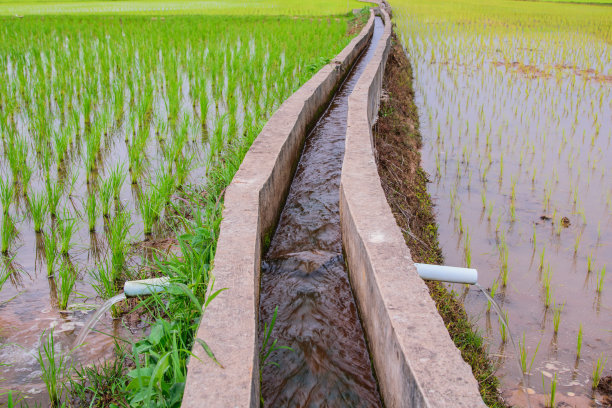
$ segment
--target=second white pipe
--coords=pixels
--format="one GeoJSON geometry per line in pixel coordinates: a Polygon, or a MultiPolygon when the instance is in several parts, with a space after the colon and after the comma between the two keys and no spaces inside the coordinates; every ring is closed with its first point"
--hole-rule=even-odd
{"type": "Polygon", "coordinates": [[[158,293],[163,291],[168,286],[169,282],[169,277],[162,277],[160,278],[156,278],[141,280],[130,281],[126,281],[124,285],[124,293],[126,297],[132,297],[150,295],[154,293],[158,293]]]}

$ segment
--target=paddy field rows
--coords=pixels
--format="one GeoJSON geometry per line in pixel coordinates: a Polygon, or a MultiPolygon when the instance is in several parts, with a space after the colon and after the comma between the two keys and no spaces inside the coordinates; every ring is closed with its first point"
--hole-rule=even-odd
{"type": "Polygon", "coordinates": [[[212,294],[208,279],[215,248],[224,190],[249,146],[277,106],[351,41],[349,15],[328,17],[178,16],[78,15],[13,18],[0,16],[0,101],[2,236],[2,289],[0,293],[1,363],[3,399],[35,404],[71,401],[75,405],[168,406],[180,403],[189,353],[207,290],[212,294]],[[115,305],[110,313],[87,339],[86,346],[67,352],[93,309],[120,291],[125,280],[170,275],[173,290],[138,304],[131,300],[115,305]],[[118,364],[89,366],[111,356],[118,357],[118,364]],[[103,366],[109,375],[100,375],[103,366]]]}
{"type": "Polygon", "coordinates": [[[457,1],[392,1],[399,36],[411,60],[424,143],[422,165],[431,177],[430,191],[436,206],[440,240],[446,264],[478,268],[481,284],[492,291],[508,317],[517,351],[485,298],[476,288],[454,287],[487,340],[490,353],[498,363],[505,396],[512,402],[524,406],[521,383],[532,393],[532,401],[550,398],[552,384],[556,385],[557,398],[584,407],[602,400],[593,387],[593,378],[610,371],[612,335],[612,281],[605,273],[612,263],[612,167],[609,159],[612,154],[612,8],[605,6],[531,2],[455,0],[457,1]]]}

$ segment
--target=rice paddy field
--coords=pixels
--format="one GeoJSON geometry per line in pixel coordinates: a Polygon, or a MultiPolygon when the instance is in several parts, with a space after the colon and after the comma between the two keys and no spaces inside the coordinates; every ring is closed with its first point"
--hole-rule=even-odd
{"type": "Polygon", "coordinates": [[[257,16],[284,15],[317,16],[344,14],[349,10],[362,8],[365,4],[356,0],[340,0],[329,1],[315,0],[306,2],[273,0],[248,1],[240,0],[224,0],[220,1],[204,0],[123,0],[104,1],[94,0],[67,0],[63,1],[51,0],[26,1],[0,0],[0,15],[23,16],[23,15],[74,14],[141,14],[145,15],[156,14],[177,14],[222,15],[242,15],[257,16]]]}
{"type": "Polygon", "coordinates": [[[469,315],[480,329],[499,368],[504,394],[511,404],[526,406],[523,386],[533,404],[564,401],[572,406],[601,406],[603,399],[593,387],[600,375],[610,375],[612,360],[612,280],[609,275],[612,259],[612,10],[609,6],[498,0],[462,0],[406,1],[391,1],[399,36],[414,67],[414,79],[423,137],[423,167],[431,176],[430,192],[436,204],[440,241],[447,265],[477,267],[480,284],[491,291],[507,317],[514,344],[485,297],[476,287],[453,287],[457,295],[464,300],[469,315]]]}
{"type": "MultiPolygon", "coordinates": [[[[221,214],[223,189],[229,183],[249,146],[278,105],[350,42],[347,2],[327,2],[325,7],[286,2],[279,11],[275,2],[252,3],[258,11],[230,1],[223,4],[225,14],[292,14],[288,16],[119,15],[127,4],[140,14],[161,10],[147,5],[175,7],[189,3],[91,2],[68,3],[78,15],[56,16],[0,17],[0,199],[2,206],[1,227],[0,356],[1,400],[7,404],[91,406],[179,406],[187,359],[206,293],[213,293],[208,281],[221,214]],[[117,303],[87,338],[86,345],[70,352],[80,330],[96,308],[120,291],[125,280],[167,275],[174,282],[168,293],[139,304],[131,300],[117,303]],[[83,5],[114,11],[112,15],[88,15],[83,5]],[[110,378],[129,378],[122,390],[111,389],[110,378]],[[346,14],[329,17],[295,17],[317,9],[319,14],[346,14]],[[120,365],[99,365],[112,356],[120,365]],[[73,378],[82,385],[68,386],[73,378]]],[[[1,14],[62,12],[64,6],[50,3],[1,3],[1,14]]],[[[213,10],[198,4],[215,15],[223,8],[216,2],[213,10]]]]}

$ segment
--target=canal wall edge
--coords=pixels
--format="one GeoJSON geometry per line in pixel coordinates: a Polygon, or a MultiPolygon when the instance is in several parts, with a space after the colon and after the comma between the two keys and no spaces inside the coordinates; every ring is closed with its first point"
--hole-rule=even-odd
{"type": "Polygon", "coordinates": [[[391,45],[392,23],[384,8],[379,11],[385,21],[385,31],[376,52],[363,73],[349,99],[348,124],[340,190],[340,206],[343,243],[352,287],[359,309],[381,393],[386,407],[463,407],[468,408],[485,407],[479,392],[477,383],[468,364],[464,362],[448,333],[425,284],[417,273],[408,248],[388,204],[378,175],[371,129],[377,117],[385,66],[391,45]]]}
{"type": "Polygon", "coordinates": [[[225,192],[224,207],[213,270],[215,290],[225,288],[206,308],[195,337],[205,341],[219,363],[215,363],[198,342],[194,344],[188,367],[188,372],[182,407],[260,407],[258,324],[260,268],[264,240],[274,227],[285,200],[307,133],[329,101],[351,67],[368,43],[374,29],[374,16],[371,11],[370,19],[360,33],[332,60],[284,102],[269,120],[248,151],[238,171],[225,192]]]}

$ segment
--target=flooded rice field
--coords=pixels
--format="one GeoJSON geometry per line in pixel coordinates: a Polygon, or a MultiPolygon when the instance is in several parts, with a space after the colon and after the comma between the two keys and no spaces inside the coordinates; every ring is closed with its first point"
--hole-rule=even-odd
{"type": "Polygon", "coordinates": [[[76,367],[113,358],[115,338],[121,342],[142,337],[148,326],[144,311],[128,314],[138,302],[121,302],[110,310],[87,338],[85,346],[68,353],[84,324],[100,304],[122,291],[123,282],[159,274],[156,261],[176,250],[176,235],[206,192],[202,189],[221,152],[244,137],[254,138],[275,108],[349,41],[346,20],[239,18],[165,17],[118,17],[53,17],[0,20],[0,73],[0,200],[2,204],[0,281],[0,372],[2,399],[10,389],[31,404],[49,404],[49,389],[41,379],[42,372],[39,351],[50,335],[55,339],[55,356],[68,356],[76,367]]]}
{"type": "MultiPolygon", "coordinates": [[[[339,189],[347,123],[348,98],[368,62],[371,58],[384,29],[382,20],[376,17],[373,37],[369,46],[355,65],[308,137],[278,225],[261,266],[260,325],[262,329],[271,322],[276,309],[278,314],[270,337],[286,348],[273,352],[268,359],[276,363],[263,367],[262,396],[266,406],[311,407],[319,406],[338,407],[373,407],[382,405],[369,356],[355,301],[353,297],[343,256],[339,209],[339,189]]],[[[261,331],[260,338],[265,339],[265,331],[261,331]]]]}
{"type": "Polygon", "coordinates": [[[565,10],[576,19],[547,15],[547,10],[526,4],[519,18],[506,9],[482,8],[468,2],[445,2],[426,10],[420,2],[409,6],[400,2],[395,14],[405,47],[414,68],[423,145],[422,164],[432,180],[428,190],[435,202],[441,245],[447,265],[477,267],[481,286],[489,288],[509,319],[509,326],[519,350],[514,350],[486,298],[474,287],[453,286],[485,338],[492,357],[498,364],[504,395],[512,405],[527,406],[521,385],[525,386],[534,404],[550,397],[552,384],[556,385],[557,400],[576,406],[601,406],[604,398],[592,388],[594,376],[611,374],[612,353],[612,277],[606,275],[612,264],[612,47],[606,25],[592,16],[609,11],[592,9],[585,20],[578,9],[565,10]],[[522,384],[521,370],[526,372],[527,384],[522,384]],[[530,18],[541,18],[535,26],[530,18]]]}

